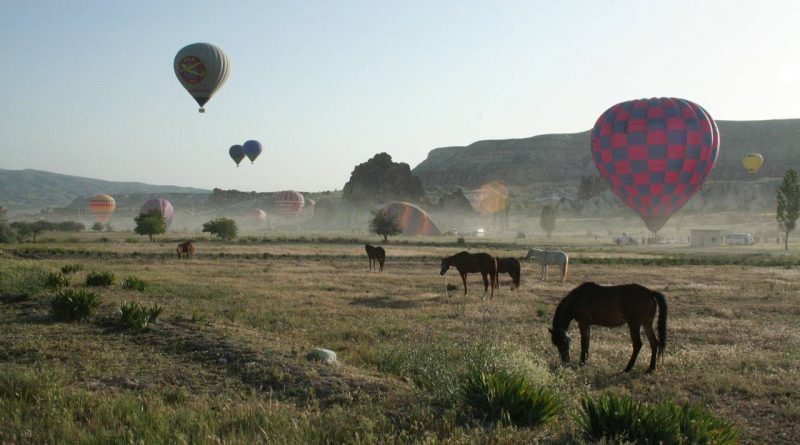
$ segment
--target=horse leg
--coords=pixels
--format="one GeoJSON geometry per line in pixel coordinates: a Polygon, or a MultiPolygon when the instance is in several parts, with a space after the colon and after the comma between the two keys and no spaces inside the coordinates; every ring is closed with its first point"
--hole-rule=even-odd
{"type": "MultiPolygon", "coordinates": [[[[487,273],[482,271],[481,273],[484,284],[484,293],[482,297],[483,300],[485,300],[488,292],[489,286],[489,282],[488,275],[487,273]]],[[[492,283],[492,291],[493,293],[494,283],[492,283]]]]}
{"type": "Polygon", "coordinates": [[[579,327],[581,340],[581,352],[580,363],[585,364],[587,360],[590,341],[590,323],[579,323],[579,327]]]}
{"type": "Polygon", "coordinates": [[[543,262],[540,267],[541,267],[541,275],[540,279],[541,281],[545,281],[546,267],[546,266],[543,262]]]}
{"type": "Polygon", "coordinates": [[[464,290],[464,294],[465,296],[468,294],[467,289],[467,283],[466,278],[467,280],[467,275],[466,273],[462,273],[460,274],[463,282],[464,290]]]}
{"type": "Polygon", "coordinates": [[[640,334],[640,326],[629,323],[629,326],[633,349],[633,351],[629,361],[624,371],[625,373],[629,372],[632,368],[636,360],[642,346],[642,342],[640,334]]]}
{"type": "Polygon", "coordinates": [[[656,364],[659,346],[659,342],[655,334],[652,323],[644,323],[644,329],[650,345],[651,351],[651,356],[650,365],[647,372],[653,372],[656,368],[656,364]]]}

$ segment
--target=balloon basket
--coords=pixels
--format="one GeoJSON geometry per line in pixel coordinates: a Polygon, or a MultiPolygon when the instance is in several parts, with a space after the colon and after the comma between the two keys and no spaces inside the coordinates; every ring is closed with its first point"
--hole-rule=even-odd
{"type": "Polygon", "coordinates": [[[205,109],[201,107],[202,108],[199,108],[198,112],[201,113],[205,113],[205,109]]]}

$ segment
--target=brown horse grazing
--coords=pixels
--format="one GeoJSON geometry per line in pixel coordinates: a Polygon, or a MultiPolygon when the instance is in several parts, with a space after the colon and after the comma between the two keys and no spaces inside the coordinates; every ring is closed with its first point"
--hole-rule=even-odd
{"type": "MultiPolygon", "coordinates": [[[[520,262],[518,259],[511,257],[506,258],[497,258],[498,274],[508,273],[512,280],[511,290],[515,290],[519,288],[520,284],[521,268],[520,262]]],[[[499,288],[499,279],[496,284],[499,288]]]]}
{"type": "Polygon", "coordinates": [[[383,271],[385,260],[386,255],[384,249],[381,247],[376,247],[366,243],[365,248],[369,259],[370,265],[370,271],[374,270],[373,269],[373,264],[375,264],[376,271],[378,271],[378,265],[379,267],[379,272],[383,271]]]}
{"type": "Polygon", "coordinates": [[[667,303],[664,295],[637,284],[629,284],[614,286],[603,286],[590,282],[586,282],[572,290],[557,306],[550,331],[553,344],[557,347],[564,363],[569,362],[570,337],[567,332],[570,322],[575,319],[578,323],[581,337],[581,365],[586,362],[589,347],[590,325],[597,325],[607,327],[616,327],[627,323],[630,330],[633,351],[624,372],[628,372],[632,369],[642,345],[639,328],[644,327],[652,352],[648,372],[655,370],[657,357],[662,356],[666,343],[667,317],[667,303]],[[657,338],[653,329],[653,322],[656,312],[658,308],[657,338]]]}
{"type": "Polygon", "coordinates": [[[467,288],[466,279],[468,273],[472,273],[481,272],[485,287],[484,293],[482,298],[485,299],[488,291],[490,282],[488,276],[491,280],[491,291],[490,298],[493,297],[494,288],[496,287],[498,270],[496,258],[486,253],[479,253],[471,254],[465,251],[463,251],[451,256],[442,258],[440,275],[444,275],[451,265],[456,267],[462,279],[464,287],[464,295],[467,295],[467,288]]]}
{"type": "Polygon", "coordinates": [[[186,241],[178,244],[176,249],[179,260],[183,253],[187,257],[191,257],[194,253],[194,247],[192,241],[186,241]]]}

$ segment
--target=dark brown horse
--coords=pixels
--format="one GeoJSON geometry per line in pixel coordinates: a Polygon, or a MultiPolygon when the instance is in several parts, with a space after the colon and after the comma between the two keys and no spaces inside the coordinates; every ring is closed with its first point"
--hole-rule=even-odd
{"type": "Polygon", "coordinates": [[[379,272],[383,271],[385,260],[386,253],[382,247],[376,247],[369,244],[365,244],[365,249],[369,259],[370,265],[370,271],[374,270],[373,269],[373,263],[375,266],[376,271],[378,271],[378,265],[379,267],[379,272]]]}
{"type": "Polygon", "coordinates": [[[179,243],[176,249],[179,260],[184,254],[187,257],[191,257],[194,253],[194,247],[192,241],[187,241],[185,242],[179,243]]]}
{"type": "MultiPolygon", "coordinates": [[[[498,274],[508,273],[512,280],[511,290],[514,290],[520,287],[521,268],[520,261],[514,257],[502,258],[497,257],[498,274]]],[[[497,285],[499,288],[499,279],[497,285]]]]}
{"type": "Polygon", "coordinates": [[[586,362],[589,347],[590,325],[597,325],[607,327],[615,327],[628,324],[633,348],[632,354],[624,372],[628,372],[632,369],[642,345],[640,330],[643,326],[652,351],[648,372],[655,370],[657,357],[661,357],[666,344],[667,318],[667,304],[664,295],[637,284],[629,284],[614,286],[602,286],[588,281],[573,289],[557,306],[550,331],[553,344],[557,347],[564,363],[569,361],[570,337],[567,332],[570,322],[575,319],[578,323],[581,337],[581,365],[586,362]],[[653,328],[653,322],[658,308],[657,338],[653,328]]]}
{"type": "Polygon", "coordinates": [[[456,267],[462,279],[464,287],[464,295],[467,295],[467,286],[466,282],[467,274],[480,272],[484,281],[485,289],[482,299],[485,299],[488,291],[491,279],[491,291],[490,298],[492,298],[497,281],[497,262],[494,257],[486,253],[477,253],[473,254],[463,251],[452,256],[442,258],[440,275],[445,275],[450,266],[456,267]]]}

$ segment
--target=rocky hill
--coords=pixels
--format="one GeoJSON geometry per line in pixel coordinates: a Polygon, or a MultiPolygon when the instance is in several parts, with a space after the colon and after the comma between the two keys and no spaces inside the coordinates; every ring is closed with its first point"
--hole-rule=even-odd
{"type": "Polygon", "coordinates": [[[12,210],[29,210],[50,207],[60,207],[68,205],[79,197],[90,196],[97,193],[119,194],[126,193],[200,193],[209,194],[209,190],[168,185],[153,185],[136,182],[115,182],[27,169],[23,170],[6,170],[0,169],[0,204],[12,210]]]}
{"type": "MultiPolygon", "coordinates": [[[[494,140],[479,141],[465,147],[445,147],[432,150],[424,161],[412,170],[421,179],[426,187],[443,186],[477,187],[493,180],[500,180],[512,186],[521,187],[544,183],[578,183],[581,177],[598,174],[590,156],[590,131],[578,133],[542,135],[524,139],[494,140]]],[[[721,148],[717,165],[708,180],[738,181],[752,179],[741,165],[742,155],[751,152],[759,152],[765,157],[765,164],[756,177],[781,177],[788,168],[800,169],[800,119],[783,120],[753,121],[717,121],[721,136],[721,148]]]]}

